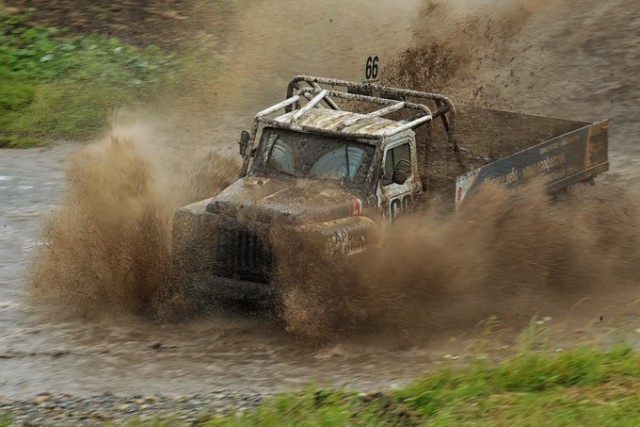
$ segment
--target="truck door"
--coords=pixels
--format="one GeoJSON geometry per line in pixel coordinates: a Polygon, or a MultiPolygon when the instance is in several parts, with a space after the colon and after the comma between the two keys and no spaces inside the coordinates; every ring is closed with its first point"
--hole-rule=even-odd
{"type": "Polygon", "coordinates": [[[385,216],[388,216],[392,221],[396,218],[404,213],[408,212],[412,209],[414,192],[417,177],[414,170],[415,160],[415,154],[410,138],[404,138],[398,142],[389,144],[385,151],[384,158],[384,169],[381,181],[381,201],[385,216]]]}

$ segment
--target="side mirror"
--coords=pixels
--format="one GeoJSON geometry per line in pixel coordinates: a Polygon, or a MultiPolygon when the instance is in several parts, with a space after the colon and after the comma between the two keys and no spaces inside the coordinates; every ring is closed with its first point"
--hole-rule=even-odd
{"type": "Polygon", "coordinates": [[[395,165],[392,177],[392,182],[401,185],[405,183],[411,175],[412,171],[411,170],[411,163],[406,160],[401,160],[395,165]]]}
{"type": "Polygon", "coordinates": [[[246,131],[242,131],[240,137],[240,141],[238,142],[239,146],[239,152],[242,157],[245,157],[247,150],[250,138],[250,134],[246,131]]]}

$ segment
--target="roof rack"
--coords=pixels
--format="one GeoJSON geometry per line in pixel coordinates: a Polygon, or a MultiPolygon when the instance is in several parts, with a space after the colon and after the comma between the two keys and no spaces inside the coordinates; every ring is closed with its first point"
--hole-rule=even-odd
{"type": "MultiPolygon", "coordinates": [[[[423,100],[430,100],[434,102],[438,109],[434,114],[434,118],[439,117],[447,113],[453,113],[455,116],[455,108],[453,104],[446,96],[434,93],[385,86],[374,83],[362,83],[330,78],[305,75],[294,76],[287,86],[286,98],[293,96],[307,85],[312,88],[317,89],[321,89],[322,85],[330,86],[334,92],[341,92],[348,95],[358,94],[375,99],[403,100],[407,98],[413,98],[423,100]]],[[[339,108],[336,104],[329,101],[327,103],[331,108],[339,110],[339,108]]]]}
{"type": "Polygon", "coordinates": [[[433,115],[430,109],[425,105],[390,99],[373,97],[314,87],[299,88],[295,95],[258,113],[252,131],[256,131],[259,123],[298,130],[304,130],[341,136],[349,136],[368,139],[377,139],[399,133],[409,129],[415,128],[422,124],[432,120],[433,115]],[[342,123],[334,129],[323,129],[297,124],[298,120],[311,110],[315,108],[326,108],[319,104],[324,101],[332,110],[340,110],[335,101],[336,98],[367,102],[376,104],[382,107],[370,112],[354,117],[342,123]],[[364,120],[384,116],[403,109],[414,111],[415,115],[408,120],[397,121],[399,125],[384,132],[376,135],[349,132],[345,130],[364,120]],[[294,112],[289,123],[278,122],[271,116],[279,112],[294,112]],[[308,102],[302,106],[300,102],[304,97],[308,102]]]}
{"type": "Polygon", "coordinates": [[[256,115],[250,133],[250,145],[253,146],[260,124],[273,127],[351,138],[376,140],[411,129],[415,129],[439,117],[443,124],[449,144],[461,162],[461,152],[455,138],[455,107],[447,97],[439,94],[384,86],[374,83],[360,83],[337,79],[303,75],[297,75],[288,83],[285,100],[261,111],[256,115]],[[327,108],[340,111],[340,107],[336,101],[340,99],[360,102],[378,107],[375,110],[347,120],[334,129],[325,129],[297,123],[305,114],[315,108],[327,108]],[[380,117],[402,110],[414,113],[410,118],[398,121],[399,125],[377,135],[351,132],[348,129],[363,120],[380,117]],[[276,120],[275,114],[290,113],[294,111],[288,123],[276,120]],[[433,102],[436,108],[435,113],[424,103],[410,102],[406,99],[433,102]]]}
{"type": "MultiPolygon", "coordinates": [[[[344,93],[339,97],[351,98],[357,94],[365,97],[357,100],[376,102],[381,99],[401,101],[406,101],[407,98],[422,101],[432,101],[436,107],[436,111],[431,114],[431,119],[441,118],[449,144],[453,149],[460,162],[461,160],[461,150],[455,137],[456,111],[455,107],[449,98],[441,94],[386,86],[375,83],[362,83],[330,78],[305,75],[297,75],[288,83],[286,97],[291,97],[308,87],[319,89],[323,86],[331,87],[334,96],[338,91],[344,93]]],[[[340,109],[330,99],[327,103],[331,109],[340,109]]],[[[416,122],[414,128],[427,122],[416,122]]],[[[290,111],[290,105],[285,111],[290,111]]]]}

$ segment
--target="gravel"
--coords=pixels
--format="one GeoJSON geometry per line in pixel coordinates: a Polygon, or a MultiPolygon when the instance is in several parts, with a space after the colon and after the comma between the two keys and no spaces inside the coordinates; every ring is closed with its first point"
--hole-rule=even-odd
{"type": "Polygon", "coordinates": [[[12,425],[21,426],[84,425],[107,424],[120,425],[135,421],[144,421],[162,419],[173,424],[197,425],[217,415],[223,415],[233,412],[240,412],[254,408],[262,402],[266,395],[259,393],[241,393],[224,390],[202,394],[179,395],[173,396],[160,394],[119,396],[109,393],[86,397],[82,397],[66,393],[42,393],[32,398],[24,400],[14,398],[0,397],[0,423],[4,417],[9,417],[12,425]]]}

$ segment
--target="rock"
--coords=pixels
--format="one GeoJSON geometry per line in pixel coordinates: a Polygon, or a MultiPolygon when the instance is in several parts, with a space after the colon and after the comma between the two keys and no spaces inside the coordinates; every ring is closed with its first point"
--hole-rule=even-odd
{"type": "Polygon", "coordinates": [[[38,404],[40,404],[48,401],[51,397],[51,395],[47,393],[43,393],[43,394],[38,395],[35,400],[38,404]]]}
{"type": "Polygon", "coordinates": [[[158,394],[144,396],[140,394],[117,396],[107,392],[99,395],[84,397],[62,393],[57,394],[41,393],[31,400],[21,400],[9,398],[0,401],[0,411],[12,414],[12,419],[15,425],[75,425],[84,426],[106,423],[117,425],[128,424],[158,419],[173,420],[179,423],[193,424],[204,423],[214,418],[220,414],[237,413],[255,408],[265,396],[257,393],[242,393],[217,390],[211,393],[174,396],[158,394]]]}

